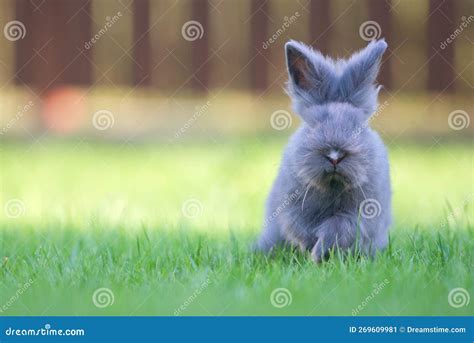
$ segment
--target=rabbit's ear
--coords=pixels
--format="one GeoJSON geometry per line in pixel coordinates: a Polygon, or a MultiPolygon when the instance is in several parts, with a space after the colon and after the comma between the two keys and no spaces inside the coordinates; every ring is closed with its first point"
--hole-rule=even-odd
{"type": "Polygon", "coordinates": [[[376,104],[379,87],[376,87],[375,83],[380,67],[381,58],[387,47],[387,44],[384,39],[370,42],[366,48],[356,53],[348,60],[341,76],[339,87],[340,92],[344,100],[348,101],[359,107],[364,108],[370,111],[376,104]]]}
{"type": "Polygon", "coordinates": [[[321,103],[327,100],[331,85],[334,80],[332,66],[320,53],[315,51],[303,44],[293,41],[289,41],[285,46],[287,67],[290,79],[288,83],[288,91],[295,101],[309,106],[313,104],[321,103]]]}

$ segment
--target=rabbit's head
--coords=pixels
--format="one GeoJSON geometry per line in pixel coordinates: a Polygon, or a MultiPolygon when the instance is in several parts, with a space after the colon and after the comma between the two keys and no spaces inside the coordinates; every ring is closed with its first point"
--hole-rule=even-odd
{"type": "Polygon", "coordinates": [[[380,66],[381,58],[388,45],[384,40],[370,42],[367,47],[356,53],[347,60],[333,61],[301,43],[291,41],[286,44],[286,56],[289,75],[288,92],[292,99],[294,109],[303,120],[304,124],[298,139],[294,153],[293,160],[298,176],[303,178],[305,182],[322,187],[339,184],[354,187],[367,182],[372,168],[376,166],[374,160],[377,156],[377,141],[367,122],[376,109],[379,89],[375,82],[380,66]]]}

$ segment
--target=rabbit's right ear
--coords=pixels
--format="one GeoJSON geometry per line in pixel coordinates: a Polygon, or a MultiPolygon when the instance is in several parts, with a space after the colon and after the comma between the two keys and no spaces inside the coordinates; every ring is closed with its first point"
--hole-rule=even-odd
{"type": "Polygon", "coordinates": [[[388,46],[384,39],[372,41],[362,50],[352,55],[348,61],[341,76],[340,85],[340,93],[342,99],[358,107],[365,109],[367,113],[371,114],[376,110],[378,93],[380,88],[376,84],[376,78],[379,71],[382,57],[388,46]]]}
{"type": "Polygon", "coordinates": [[[289,75],[288,91],[297,105],[309,106],[322,103],[328,100],[332,85],[335,84],[334,79],[334,73],[331,65],[320,53],[315,51],[303,44],[293,41],[289,41],[285,46],[287,67],[289,75]]]}

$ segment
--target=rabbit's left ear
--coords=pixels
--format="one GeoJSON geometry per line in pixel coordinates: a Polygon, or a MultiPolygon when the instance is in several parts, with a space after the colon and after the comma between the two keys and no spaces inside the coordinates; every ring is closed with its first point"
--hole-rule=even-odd
{"type": "Polygon", "coordinates": [[[335,84],[335,79],[331,64],[318,52],[303,44],[293,41],[289,41],[285,46],[287,67],[289,75],[288,90],[293,100],[296,105],[310,106],[316,104],[327,102],[333,85],[335,84]]]}
{"type": "Polygon", "coordinates": [[[382,39],[377,41],[373,41],[364,49],[356,53],[348,60],[341,77],[339,87],[342,97],[357,106],[364,108],[371,109],[378,93],[379,88],[374,85],[380,68],[381,58],[387,47],[387,43],[382,39]]]}

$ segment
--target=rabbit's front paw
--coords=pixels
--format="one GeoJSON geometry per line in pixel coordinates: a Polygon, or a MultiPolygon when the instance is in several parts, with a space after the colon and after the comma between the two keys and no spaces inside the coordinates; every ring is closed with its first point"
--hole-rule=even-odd
{"type": "Polygon", "coordinates": [[[326,259],[327,259],[328,256],[330,251],[334,246],[334,241],[330,235],[324,235],[327,237],[321,237],[323,236],[318,237],[317,243],[314,246],[311,251],[311,255],[313,260],[317,263],[319,263],[326,259]]]}
{"type": "Polygon", "coordinates": [[[334,216],[334,217],[329,218],[318,227],[316,231],[317,233],[317,241],[311,251],[311,255],[314,261],[318,263],[328,258],[329,254],[332,249],[348,250],[355,244],[355,236],[351,221],[343,217],[334,216]]]}

